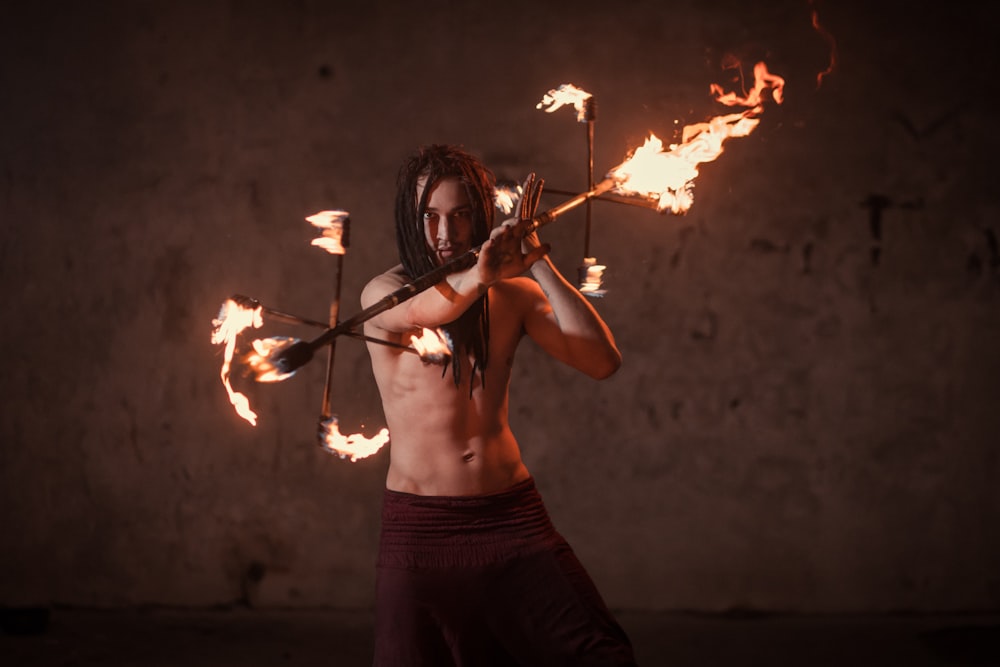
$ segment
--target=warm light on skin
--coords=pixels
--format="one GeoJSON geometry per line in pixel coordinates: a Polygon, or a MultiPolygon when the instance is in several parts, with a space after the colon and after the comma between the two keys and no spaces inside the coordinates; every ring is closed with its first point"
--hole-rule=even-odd
{"type": "MultiPolygon", "coordinates": [[[[445,178],[434,183],[427,200],[427,205],[422,217],[425,239],[428,249],[439,265],[470,250],[473,227],[473,209],[465,187],[458,178],[445,178]]],[[[423,193],[425,182],[418,183],[417,194],[418,202],[423,193]]]]}

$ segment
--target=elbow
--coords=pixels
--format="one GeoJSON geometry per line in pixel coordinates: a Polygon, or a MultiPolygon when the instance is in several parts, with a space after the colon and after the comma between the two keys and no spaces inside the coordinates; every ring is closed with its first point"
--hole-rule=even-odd
{"type": "Polygon", "coordinates": [[[591,368],[588,373],[594,380],[603,380],[613,375],[621,367],[622,361],[621,353],[616,349],[611,349],[609,353],[591,368]]]}

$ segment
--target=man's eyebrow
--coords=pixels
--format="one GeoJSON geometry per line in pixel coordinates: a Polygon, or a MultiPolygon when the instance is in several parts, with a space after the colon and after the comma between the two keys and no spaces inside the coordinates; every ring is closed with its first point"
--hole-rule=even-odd
{"type": "MultiPolygon", "coordinates": [[[[450,209],[453,212],[461,211],[466,210],[472,210],[473,208],[471,204],[466,204],[450,209]]],[[[441,210],[435,207],[428,206],[423,210],[427,211],[438,212],[441,210]]]]}

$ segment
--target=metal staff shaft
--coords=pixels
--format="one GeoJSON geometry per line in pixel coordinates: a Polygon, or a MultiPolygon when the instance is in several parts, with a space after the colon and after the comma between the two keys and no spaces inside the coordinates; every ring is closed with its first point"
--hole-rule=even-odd
{"type": "MultiPolygon", "coordinates": [[[[586,123],[587,139],[587,184],[588,190],[594,190],[594,122],[596,118],[596,104],[593,97],[588,97],[584,103],[583,119],[586,123]]],[[[592,201],[588,198],[586,205],[584,243],[584,258],[590,257],[590,245],[592,210],[592,201]]]]}
{"type": "MultiPolygon", "coordinates": [[[[334,293],[330,305],[328,321],[330,327],[336,327],[339,317],[344,256],[349,246],[350,217],[344,217],[332,224],[339,225],[339,252],[336,252],[336,263],[334,279],[334,293]]],[[[332,339],[329,344],[328,356],[321,410],[321,420],[325,421],[331,417],[333,413],[332,409],[333,377],[336,347],[336,341],[332,339]]]]}
{"type": "MultiPolygon", "coordinates": [[[[269,318],[291,324],[303,325],[315,327],[325,330],[329,328],[328,324],[323,322],[280,311],[263,305],[253,299],[239,295],[232,297],[254,302],[255,306],[259,306],[269,318]]],[[[340,334],[355,339],[403,350],[415,354],[420,354],[414,347],[379,338],[369,336],[353,331],[349,331],[340,334]]]]}
{"type": "MultiPolygon", "coordinates": [[[[321,415],[322,421],[332,417],[332,397],[333,375],[336,345],[336,339],[330,341],[329,346],[328,359],[322,403],[321,415]]],[[[329,313],[329,327],[336,327],[339,317],[343,262],[343,254],[337,254],[336,264],[334,298],[331,302],[329,313]]]]}
{"type": "MultiPolygon", "coordinates": [[[[361,324],[434,286],[453,273],[470,268],[477,262],[482,244],[414,279],[353,316],[329,328],[313,340],[298,342],[278,352],[272,362],[273,366],[282,373],[291,373],[310,361],[316,350],[333,342],[337,336],[348,333],[361,324]]],[[[576,196],[534,217],[531,231],[557,220],[559,216],[608,191],[615,186],[617,180],[608,177],[592,189],[576,196]]]]}
{"type": "MultiPolygon", "coordinates": [[[[606,193],[600,196],[593,197],[591,201],[600,201],[649,209],[659,212],[658,202],[644,197],[628,197],[611,193],[606,193]]],[[[544,194],[555,195],[573,195],[575,191],[546,187],[544,194]]]]}
{"type": "Polygon", "coordinates": [[[586,192],[578,194],[570,199],[538,215],[533,218],[534,226],[536,228],[543,226],[552,222],[557,218],[566,212],[605,193],[614,188],[617,182],[614,178],[608,177],[586,192]]]}

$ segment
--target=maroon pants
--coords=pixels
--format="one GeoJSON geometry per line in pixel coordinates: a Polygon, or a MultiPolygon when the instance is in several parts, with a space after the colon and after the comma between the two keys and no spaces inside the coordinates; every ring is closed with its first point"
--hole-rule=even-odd
{"type": "Polygon", "coordinates": [[[380,667],[418,666],[445,667],[635,665],[629,638],[612,616],[590,578],[564,539],[556,532],[531,478],[501,493],[467,497],[428,497],[385,491],[380,549],[377,565],[375,666],[380,667]]]}

